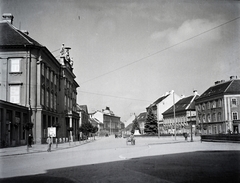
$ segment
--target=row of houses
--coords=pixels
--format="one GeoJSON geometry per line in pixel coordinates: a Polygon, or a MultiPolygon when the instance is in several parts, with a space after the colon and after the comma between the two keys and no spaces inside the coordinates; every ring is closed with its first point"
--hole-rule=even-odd
{"type": "MultiPolygon", "coordinates": [[[[191,131],[196,134],[198,133],[203,134],[218,134],[235,133],[239,133],[240,123],[240,79],[237,78],[237,76],[231,76],[229,81],[223,80],[215,82],[213,86],[211,86],[201,95],[198,94],[197,91],[193,91],[193,95],[187,97],[178,95],[173,91],[169,92],[162,96],[146,108],[146,112],[141,113],[136,117],[138,121],[141,133],[144,134],[144,124],[146,123],[146,119],[147,115],[150,110],[154,113],[157,119],[158,123],[158,130],[159,134],[171,134],[175,133],[175,129],[177,134],[187,133],[191,133],[191,131]]],[[[131,128],[131,121],[136,118],[133,115],[127,123],[128,127],[127,128],[129,131],[131,128]]]]}

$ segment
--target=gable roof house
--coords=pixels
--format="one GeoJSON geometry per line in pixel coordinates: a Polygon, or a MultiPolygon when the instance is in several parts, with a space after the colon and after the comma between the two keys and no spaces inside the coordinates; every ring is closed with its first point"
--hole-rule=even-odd
{"type": "Polygon", "coordinates": [[[147,112],[143,112],[141,113],[137,116],[137,120],[140,130],[141,134],[144,134],[144,127],[146,122],[147,112]]]}
{"type": "Polygon", "coordinates": [[[62,138],[68,138],[69,134],[66,128],[73,127],[73,133],[76,133],[79,117],[76,111],[76,99],[77,95],[76,88],[79,86],[75,80],[75,76],[73,73],[73,67],[66,58],[62,58],[58,61],[47,48],[30,37],[27,31],[22,31],[13,26],[13,14],[3,14],[3,21],[0,22],[0,96],[0,100],[10,103],[16,104],[14,110],[3,108],[0,105],[3,124],[1,130],[1,142],[5,141],[10,146],[23,145],[27,143],[27,139],[28,133],[32,133],[35,143],[45,143],[48,133],[48,127],[59,127],[55,135],[62,138]],[[17,110],[16,106],[24,106],[28,111],[17,110]],[[11,121],[11,123],[5,123],[5,121],[11,121]]]}
{"type": "Polygon", "coordinates": [[[237,78],[237,76],[231,76],[229,81],[220,80],[222,81],[216,81],[214,85],[210,87],[196,100],[197,122],[198,128],[199,126],[199,131],[203,134],[216,134],[233,132],[234,133],[239,133],[240,123],[240,79],[237,78]]]}
{"type": "Polygon", "coordinates": [[[166,92],[166,94],[162,96],[154,102],[151,104],[146,108],[147,112],[148,112],[151,107],[153,113],[157,118],[157,120],[159,124],[159,131],[161,132],[163,129],[163,117],[162,113],[172,106],[172,105],[181,99],[182,98],[173,91],[169,92],[166,92]]]}
{"type": "Polygon", "coordinates": [[[176,133],[190,133],[191,126],[193,126],[193,131],[195,131],[196,118],[195,103],[195,98],[196,100],[199,96],[196,91],[194,91],[194,95],[189,96],[181,99],[167,110],[166,111],[162,113],[164,119],[163,122],[163,132],[166,133],[171,133],[175,132],[175,126],[176,128],[176,133]]]}

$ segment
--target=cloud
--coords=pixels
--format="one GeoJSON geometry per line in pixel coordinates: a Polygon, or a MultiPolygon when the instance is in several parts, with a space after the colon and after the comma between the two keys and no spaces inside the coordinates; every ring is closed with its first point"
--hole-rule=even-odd
{"type": "Polygon", "coordinates": [[[220,24],[216,22],[210,22],[209,20],[203,19],[195,19],[193,20],[188,20],[182,23],[179,27],[175,28],[169,28],[159,32],[155,32],[151,35],[151,39],[156,41],[160,41],[167,40],[167,41],[169,45],[173,45],[194,37],[205,32],[206,32],[205,34],[200,37],[202,37],[201,42],[204,43],[211,42],[219,40],[221,38],[220,29],[213,29],[215,27],[220,24]],[[205,31],[211,30],[212,29],[214,30],[207,32],[205,31]]]}

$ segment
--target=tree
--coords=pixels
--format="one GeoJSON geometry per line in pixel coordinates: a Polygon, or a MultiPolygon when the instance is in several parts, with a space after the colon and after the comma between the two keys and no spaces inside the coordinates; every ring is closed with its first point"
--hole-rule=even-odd
{"type": "Polygon", "coordinates": [[[89,133],[96,133],[98,131],[98,127],[94,127],[90,122],[84,122],[79,129],[79,131],[83,133],[84,135],[89,136],[89,133]]]}
{"type": "Polygon", "coordinates": [[[157,118],[155,114],[153,112],[151,108],[149,108],[149,111],[148,111],[146,120],[144,132],[148,134],[158,134],[158,127],[157,118]]]}
{"type": "Polygon", "coordinates": [[[139,130],[140,133],[139,123],[138,125],[137,117],[135,115],[135,120],[134,118],[131,132],[132,133],[134,134],[135,130],[139,130]]]}

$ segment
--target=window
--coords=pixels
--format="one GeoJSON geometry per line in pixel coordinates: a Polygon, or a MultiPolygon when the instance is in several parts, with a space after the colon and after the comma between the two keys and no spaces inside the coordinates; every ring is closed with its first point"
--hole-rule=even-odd
{"type": "Polygon", "coordinates": [[[202,104],[202,110],[205,110],[205,104],[202,104]]]}
{"type": "Polygon", "coordinates": [[[20,68],[20,64],[21,58],[12,58],[11,60],[10,58],[11,65],[10,72],[20,72],[21,71],[20,68]]]}
{"type": "Polygon", "coordinates": [[[10,86],[10,102],[15,103],[20,103],[20,86],[18,85],[14,85],[16,86],[10,86]]]}
{"type": "Polygon", "coordinates": [[[54,78],[53,77],[54,74],[53,71],[50,71],[50,80],[52,83],[54,78]]]}
{"type": "Polygon", "coordinates": [[[45,101],[44,103],[45,97],[45,92],[43,87],[41,90],[41,104],[44,105],[45,105],[45,101]]]}
{"type": "Polygon", "coordinates": [[[237,99],[233,98],[235,99],[232,99],[232,106],[237,106],[237,99]]]}
{"type": "Polygon", "coordinates": [[[45,73],[45,67],[43,63],[41,67],[42,67],[42,74],[44,77],[45,73]]]}
{"type": "Polygon", "coordinates": [[[57,82],[57,76],[58,75],[54,74],[54,82],[55,86],[57,82]]]}
{"type": "Polygon", "coordinates": [[[222,100],[220,98],[218,101],[218,107],[222,107],[222,100]]]}
{"type": "Polygon", "coordinates": [[[58,96],[54,95],[54,108],[56,111],[57,101],[57,97],[58,96]]]}
{"type": "Polygon", "coordinates": [[[232,118],[233,120],[237,120],[238,118],[238,113],[237,112],[233,112],[232,114],[232,118]]]}
{"type": "Polygon", "coordinates": [[[46,106],[49,107],[49,92],[47,90],[46,95],[46,106]]]}
{"type": "Polygon", "coordinates": [[[199,103],[198,108],[198,110],[201,111],[201,105],[199,103]]]}
{"type": "Polygon", "coordinates": [[[202,117],[204,124],[206,122],[206,118],[205,113],[202,117]]]}
{"type": "Polygon", "coordinates": [[[208,102],[207,107],[207,109],[210,109],[210,102],[208,102]]]}
{"type": "Polygon", "coordinates": [[[212,104],[212,108],[216,108],[216,101],[213,101],[212,104]]]}
{"type": "Polygon", "coordinates": [[[208,123],[209,122],[211,122],[211,117],[209,113],[207,116],[208,123]]]}
{"type": "Polygon", "coordinates": [[[212,115],[212,121],[215,122],[216,120],[216,114],[214,112],[212,115]]]}
{"type": "Polygon", "coordinates": [[[51,93],[50,96],[50,108],[53,109],[53,93],[51,93]]]}
{"type": "Polygon", "coordinates": [[[220,112],[218,114],[218,121],[222,121],[222,116],[220,112]]]}
{"type": "Polygon", "coordinates": [[[46,78],[49,79],[49,68],[46,68],[46,78]]]}

